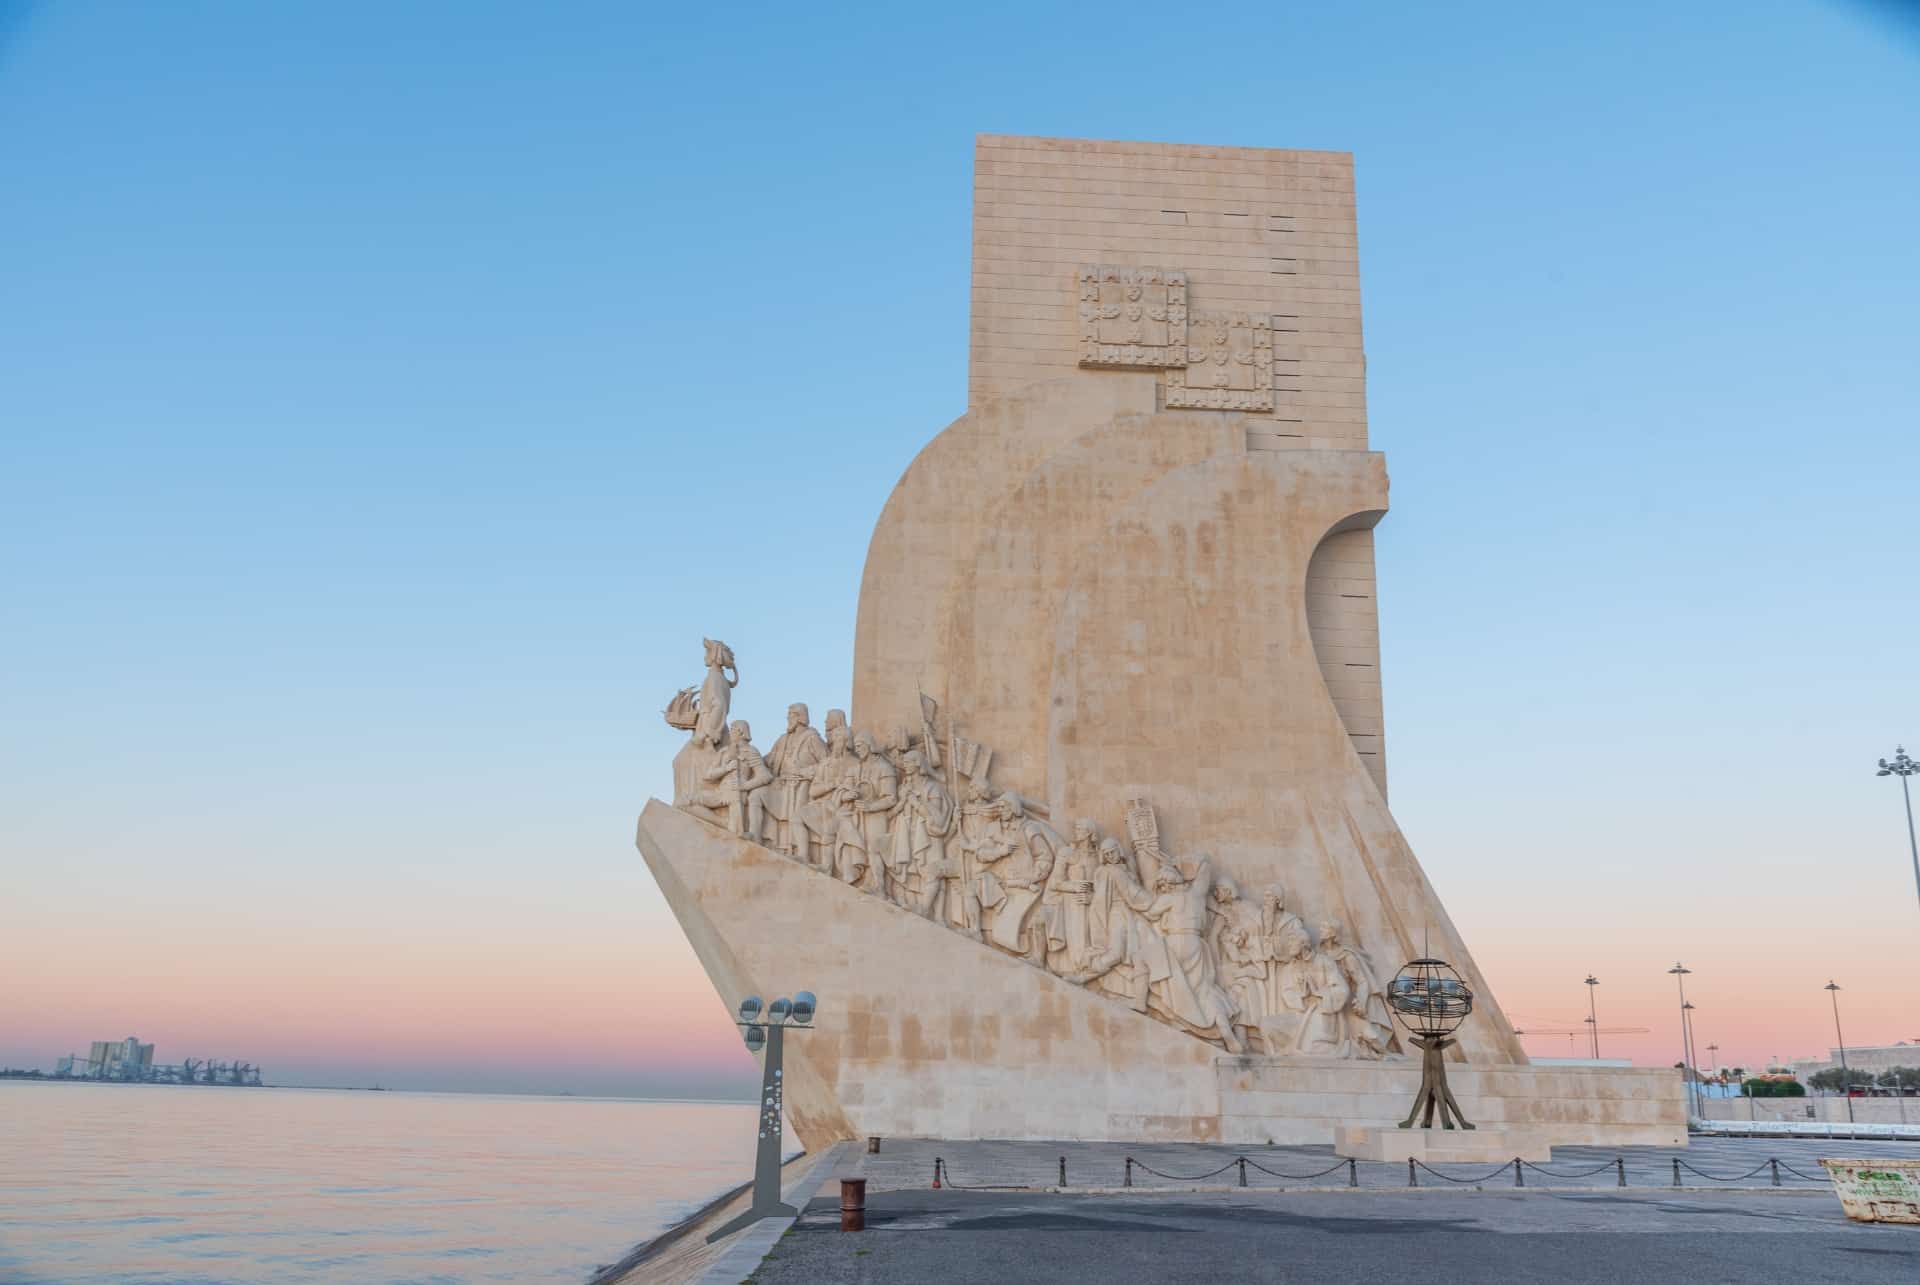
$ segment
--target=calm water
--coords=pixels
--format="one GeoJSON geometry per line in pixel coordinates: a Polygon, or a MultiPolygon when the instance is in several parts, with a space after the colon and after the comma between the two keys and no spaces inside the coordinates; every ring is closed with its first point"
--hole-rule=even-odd
{"type": "Polygon", "coordinates": [[[754,1106],[422,1093],[0,1082],[0,1282],[577,1282],[723,1190],[752,1176],[754,1106]]]}

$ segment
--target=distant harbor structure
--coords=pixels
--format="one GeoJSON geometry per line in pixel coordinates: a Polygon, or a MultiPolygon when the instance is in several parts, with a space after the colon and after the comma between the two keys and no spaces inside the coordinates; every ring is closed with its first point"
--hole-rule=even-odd
{"type": "Polygon", "coordinates": [[[178,1064],[155,1064],[154,1045],[130,1036],[118,1041],[93,1041],[86,1056],[77,1053],[58,1058],[52,1078],[145,1083],[206,1084],[261,1087],[261,1067],[251,1063],[189,1058],[178,1064]]]}

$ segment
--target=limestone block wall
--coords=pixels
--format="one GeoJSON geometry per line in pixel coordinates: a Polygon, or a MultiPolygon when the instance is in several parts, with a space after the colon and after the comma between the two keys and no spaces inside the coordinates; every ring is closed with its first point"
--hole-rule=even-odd
{"type": "MultiPolygon", "coordinates": [[[[1566,1068],[1527,1066],[1453,1066],[1449,1070],[1449,1084],[1468,1120],[1478,1125],[1545,1128],[1551,1145],[1684,1146],[1687,1142],[1684,1089],[1676,1072],[1654,1068],[1566,1068]]],[[[1421,1074],[1417,1063],[1370,1063],[1301,1059],[1222,1058],[1215,1065],[1221,1093],[1220,1139],[1231,1144],[1313,1144],[1331,1141],[1331,1128],[1340,1123],[1395,1123],[1404,1118],[1418,1088],[1421,1074]]]]}
{"type": "MultiPolygon", "coordinates": [[[[982,407],[1037,382],[1065,379],[1098,384],[1141,376],[1080,367],[1080,295],[1072,284],[1083,265],[1113,264],[1183,270],[1193,309],[1257,314],[1272,321],[1274,409],[1223,416],[1249,450],[1365,450],[1368,444],[1352,155],[1348,153],[984,135],[976,139],[969,406],[982,407]]],[[[1371,535],[1356,532],[1335,540],[1327,555],[1343,583],[1336,593],[1311,599],[1316,646],[1324,634],[1335,649],[1321,664],[1357,751],[1384,794],[1387,781],[1371,535]]]]}

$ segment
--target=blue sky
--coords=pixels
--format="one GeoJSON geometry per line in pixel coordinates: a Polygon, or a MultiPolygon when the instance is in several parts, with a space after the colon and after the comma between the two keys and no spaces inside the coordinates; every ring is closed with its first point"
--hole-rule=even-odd
{"type": "Polygon", "coordinates": [[[1920,278],[1920,31],[1910,6],[1779,2],[1693,5],[1247,6],[1177,17],[1164,4],[948,8],[0,3],[0,782],[1,1062],[34,1063],[124,1029],[334,1080],[639,1091],[696,1088],[678,1052],[726,1032],[630,843],[633,813],[668,782],[664,700],[698,675],[702,633],[731,641],[747,678],[736,705],[770,731],[788,699],[845,702],[859,573],[872,521],[911,455],[964,407],[972,135],[986,131],[1350,150],[1356,157],[1372,437],[1390,461],[1395,508],[1378,533],[1388,740],[1395,810],[1492,978],[1564,970],[1575,1020],[1588,967],[1652,980],[1683,950],[1741,1058],[1810,1051],[1819,1029],[1758,991],[1858,977],[1860,1039],[1920,1036],[1920,1011],[1869,979],[1920,964],[1920,924],[1895,801],[1871,760],[1920,735],[1914,518],[1920,278]],[[458,1031],[531,967],[544,987],[457,1058],[421,1032],[458,1031]],[[314,1046],[279,1028],[275,993],[315,996],[314,1046]]]}

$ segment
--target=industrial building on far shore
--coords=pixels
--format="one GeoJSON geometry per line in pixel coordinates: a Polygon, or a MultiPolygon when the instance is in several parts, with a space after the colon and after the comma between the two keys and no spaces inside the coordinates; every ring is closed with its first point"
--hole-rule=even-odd
{"type": "Polygon", "coordinates": [[[251,1063],[188,1058],[179,1064],[155,1064],[153,1043],[141,1043],[134,1035],[118,1041],[93,1041],[86,1056],[77,1053],[58,1058],[52,1078],[152,1083],[184,1083],[261,1086],[261,1068],[251,1063]]]}

